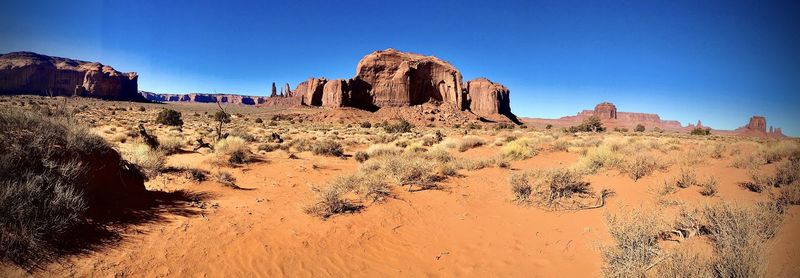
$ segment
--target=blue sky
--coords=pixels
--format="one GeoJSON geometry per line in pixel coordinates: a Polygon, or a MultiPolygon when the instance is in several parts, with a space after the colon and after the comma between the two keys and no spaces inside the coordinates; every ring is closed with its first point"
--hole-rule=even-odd
{"type": "Polygon", "coordinates": [[[765,115],[769,124],[782,127],[785,133],[800,136],[800,4],[794,1],[536,1],[394,1],[386,4],[376,1],[52,1],[29,0],[0,2],[0,53],[25,50],[44,54],[102,62],[122,71],[138,71],[140,89],[158,92],[225,92],[256,95],[268,95],[271,82],[296,84],[309,77],[352,78],[358,59],[373,51],[390,47],[440,57],[458,67],[466,79],[485,76],[511,89],[512,110],[519,116],[553,118],[576,113],[604,100],[614,102],[620,111],[659,113],[662,117],[687,123],[699,121],[716,128],[732,129],[745,124],[751,115],[765,115]]]}

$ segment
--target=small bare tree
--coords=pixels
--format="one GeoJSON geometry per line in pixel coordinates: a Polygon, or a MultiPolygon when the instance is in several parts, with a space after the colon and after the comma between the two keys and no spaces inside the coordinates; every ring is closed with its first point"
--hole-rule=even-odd
{"type": "Polygon", "coordinates": [[[221,103],[218,97],[216,102],[218,106],[219,110],[214,114],[214,120],[218,122],[217,129],[216,127],[217,137],[217,141],[221,140],[223,138],[223,134],[222,132],[224,124],[229,123],[231,122],[230,116],[225,110],[221,104],[221,103]]]}

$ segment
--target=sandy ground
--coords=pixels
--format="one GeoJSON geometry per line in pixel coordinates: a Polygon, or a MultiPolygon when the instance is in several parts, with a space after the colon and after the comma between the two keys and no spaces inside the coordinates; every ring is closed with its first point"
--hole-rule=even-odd
{"type": "MultiPolygon", "coordinates": [[[[286,153],[278,151],[263,156],[265,161],[232,170],[243,190],[229,188],[212,181],[193,183],[180,177],[165,175],[147,183],[152,190],[185,190],[210,194],[202,214],[190,217],[166,215],[163,221],[130,228],[121,243],[96,252],[69,259],[69,263],[50,266],[47,270],[33,273],[34,276],[132,276],[136,277],[209,276],[319,277],[332,276],[365,277],[380,276],[481,276],[552,277],[599,276],[602,263],[599,247],[610,242],[603,214],[624,206],[647,209],[655,207],[651,184],[673,174],[659,172],[636,182],[613,171],[603,172],[588,178],[594,188],[607,187],[616,192],[605,208],[571,212],[552,212],[533,207],[521,207],[511,203],[506,179],[511,171],[553,167],[576,162],[578,155],[569,153],[545,153],[528,160],[513,163],[511,169],[491,168],[468,172],[444,182],[444,189],[410,192],[397,190],[397,197],[356,214],[335,216],[325,221],[303,214],[302,207],[312,201],[311,186],[322,184],[336,175],[354,171],[358,162],[301,153],[298,159],[288,159],[286,153]]],[[[797,238],[800,227],[797,208],[792,208],[779,234],[770,243],[768,273],[770,277],[791,277],[799,272],[800,253],[797,238]]],[[[752,202],[765,196],[743,190],[736,183],[746,178],[745,171],[728,167],[726,160],[698,168],[699,173],[713,173],[721,179],[718,197],[702,197],[694,188],[681,189],[674,198],[687,202],[717,202],[723,200],[752,202]]],[[[169,163],[213,169],[199,153],[171,155],[169,163]]],[[[492,146],[466,151],[465,156],[480,156],[494,151],[492,146]]],[[[25,276],[24,272],[13,270],[7,276],[25,276]]]]}

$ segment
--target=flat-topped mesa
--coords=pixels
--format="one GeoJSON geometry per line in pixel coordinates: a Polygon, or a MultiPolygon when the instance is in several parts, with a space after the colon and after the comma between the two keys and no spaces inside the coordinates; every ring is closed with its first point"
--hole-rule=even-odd
{"type": "Polygon", "coordinates": [[[593,113],[593,115],[601,119],[617,119],[617,110],[616,106],[612,103],[608,102],[603,102],[595,106],[593,113]]]}
{"type": "Polygon", "coordinates": [[[199,93],[177,94],[159,94],[141,91],[140,94],[149,101],[158,102],[177,102],[200,103],[214,103],[219,102],[225,104],[234,104],[255,105],[264,103],[267,97],[259,97],[231,94],[217,94],[199,93]]]}
{"type": "Polygon", "coordinates": [[[761,116],[754,116],[750,118],[749,122],[746,126],[747,129],[766,133],[766,130],[767,126],[765,117],[761,116]]]}
{"type": "Polygon", "coordinates": [[[138,75],[134,72],[124,73],[117,71],[113,68],[96,62],[89,62],[58,57],[53,57],[30,52],[14,52],[0,55],[0,95],[21,94],[30,94],[50,96],[78,96],[91,97],[114,100],[146,101],[138,92],[138,75]]]}

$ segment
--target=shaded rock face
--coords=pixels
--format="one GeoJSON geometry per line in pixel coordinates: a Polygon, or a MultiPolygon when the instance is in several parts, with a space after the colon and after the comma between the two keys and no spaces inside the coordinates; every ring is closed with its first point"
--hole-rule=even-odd
{"type": "Polygon", "coordinates": [[[348,81],[341,79],[335,79],[337,80],[332,80],[325,83],[322,94],[321,105],[325,107],[344,107],[349,104],[349,96],[350,92],[348,89],[348,81]]]}
{"type": "Polygon", "coordinates": [[[504,86],[498,83],[495,83],[485,78],[478,78],[467,82],[466,87],[467,97],[466,101],[469,105],[469,109],[474,113],[479,115],[498,114],[511,114],[509,96],[509,90],[504,86]]]}
{"type": "Polygon", "coordinates": [[[247,96],[231,94],[210,94],[200,93],[178,94],[159,94],[141,91],[141,95],[149,101],[158,102],[178,102],[201,103],[214,103],[219,102],[225,104],[234,104],[255,105],[264,103],[267,98],[263,97],[247,96]]]}
{"type": "Polygon", "coordinates": [[[407,106],[416,105],[432,101],[436,101],[461,108],[463,104],[462,75],[452,65],[435,57],[403,52],[392,49],[377,51],[367,55],[358,63],[355,78],[361,80],[370,85],[374,105],[379,107],[388,106],[407,106]]]}
{"type": "Polygon", "coordinates": [[[142,101],[146,100],[138,92],[138,75],[134,73],[123,73],[103,64],[48,56],[30,52],[14,52],[0,56],[0,94],[29,94],[59,96],[80,96],[116,100],[125,100],[142,101]]]}
{"type": "Polygon", "coordinates": [[[617,109],[615,105],[611,103],[607,102],[604,102],[597,105],[596,106],[593,112],[594,116],[596,116],[602,120],[603,119],[617,119],[617,109]]]}
{"type": "Polygon", "coordinates": [[[749,122],[746,126],[747,129],[764,132],[766,133],[766,127],[767,129],[766,121],[765,117],[761,116],[754,116],[750,118],[749,122]]]}

